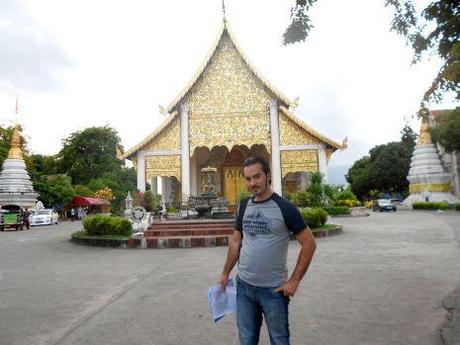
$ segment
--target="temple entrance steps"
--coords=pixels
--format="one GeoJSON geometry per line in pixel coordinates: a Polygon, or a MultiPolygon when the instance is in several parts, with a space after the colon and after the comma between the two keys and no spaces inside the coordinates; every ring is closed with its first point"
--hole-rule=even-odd
{"type": "Polygon", "coordinates": [[[144,237],[140,244],[144,247],[149,248],[186,248],[203,247],[224,246],[228,245],[228,240],[234,229],[234,219],[218,220],[214,220],[194,220],[172,221],[167,220],[155,222],[144,232],[144,237]]]}

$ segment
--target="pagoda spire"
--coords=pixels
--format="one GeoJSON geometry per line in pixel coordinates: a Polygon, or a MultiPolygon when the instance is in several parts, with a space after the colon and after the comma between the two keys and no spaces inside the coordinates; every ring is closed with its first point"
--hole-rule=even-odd
{"type": "Polygon", "coordinates": [[[19,131],[18,116],[19,108],[18,95],[16,99],[15,116],[15,122],[11,143],[11,147],[8,153],[8,159],[18,159],[22,160],[23,158],[23,153],[21,147],[20,136],[19,131]]]}

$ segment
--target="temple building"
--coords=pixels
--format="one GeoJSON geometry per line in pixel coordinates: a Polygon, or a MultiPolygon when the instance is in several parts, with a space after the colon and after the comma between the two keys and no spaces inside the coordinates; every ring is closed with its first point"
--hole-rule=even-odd
{"type": "Polygon", "coordinates": [[[346,140],[339,143],[321,134],[296,117],[292,111],[297,105],[266,80],[254,67],[241,49],[224,18],[220,31],[208,55],[192,79],[170,104],[161,111],[167,116],[159,127],[137,145],[126,152],[122,157],[132,161],[137,171],[138,190],[144,191],[148,182],[153,193],[162,194],[165,201],[179,204],[191,195],[197,195],[203,191],[205,182],[201,181],[200,170],[205,167],[217,168],[218,174],[217,192],[228,200],[231,206],[237,203],[239,193],[246,188],[241,168],[244,158],[257,155],[265,157],[271,164],[273,190],[281,195],[302,190],[308,185],[310,173],[319,171],[327,176],[327,165],[334,151],[346,148],[346,140]]]}

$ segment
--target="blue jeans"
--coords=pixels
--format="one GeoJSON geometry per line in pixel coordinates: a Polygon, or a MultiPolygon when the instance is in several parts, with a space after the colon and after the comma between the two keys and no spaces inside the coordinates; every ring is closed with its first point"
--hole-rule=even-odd
{"type": "Polygon", "coordinates": [[[269,288],[256,287],[246,283],[237,277],[237,311],[236,316],[239,335],[240,345],[257,345],[259,341],[260,330],[264,316],[270,338],[271,345],[289,345],[289,333],[288,312],[289,298],[280,293],[274,291],[277,287],[269,288]]]}

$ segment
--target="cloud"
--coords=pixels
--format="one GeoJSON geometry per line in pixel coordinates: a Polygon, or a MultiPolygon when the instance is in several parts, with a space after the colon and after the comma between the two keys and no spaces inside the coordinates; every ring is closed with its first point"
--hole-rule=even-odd
{"type": "Polygon", "coordinates": [[[71,66],[72,62],[58,43],[56,38],[30,15],[21,3],[11,0],[1,0],[0,5],[0,89],[7,92],[28,91],[54,91],[62,88],[59,78],[59,73],[61,69],[71,66]]]}

